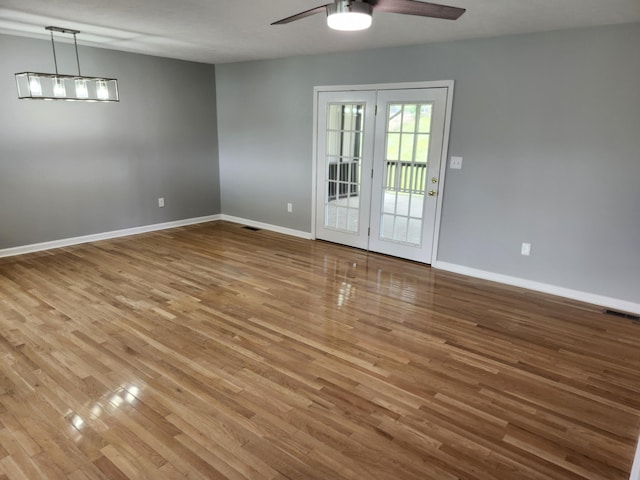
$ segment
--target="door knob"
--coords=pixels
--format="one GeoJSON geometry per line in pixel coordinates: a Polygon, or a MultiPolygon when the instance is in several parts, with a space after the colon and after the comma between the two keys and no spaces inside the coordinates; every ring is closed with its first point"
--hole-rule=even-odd
{"type": "Polygon", "coordinates": [[[434,184],[436,184],[438,180],[437,177],[432,177],[431,182],[434,184]]]}
{"type": "Polygon", "coordinates": [[[434,190],[430,190],[428,193],[429,196],[435,196],[437,192],[434,190]]]}

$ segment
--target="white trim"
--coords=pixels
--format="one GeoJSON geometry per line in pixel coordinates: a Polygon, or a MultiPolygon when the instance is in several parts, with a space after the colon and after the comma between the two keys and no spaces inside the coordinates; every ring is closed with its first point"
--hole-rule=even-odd
{"type": "Polygon", "coordinates": [[[509,285],[567,298],[595,305],[635,314],[640,314],[640,304],[614,298],[571,289],[496,273],[445,262],[438,261],[431,265],[434,268],[464,275],[509,285]]]}
{"type": "Polygon", "coordinates": [[[220,219],[226,221],[233,223],[241,224],[274,232],[309,240],[313,239],[312,235],[311,233],[287,228],[276,225],[269,224],[223,214],[220,219]]]}
{"type": "Polygon", "coordinates": [[[313,103],[313,120],[312,143],[312,186],[311,190],[312,194],[311,200],[311,239],[316,239],[316,222],[317,188],[316,184],[317,180],[317,166],[318,160],[317,156],[318,144],[318,114],[317,109],[318,109],[320,89],[314,88],[313,103]]]}
{"type": "Polygon", "coordinates": [[[441,80],[439,81],[429,81],[413,82],[395,83],[373,84],[345,85],[315,86],[314,89],[314,94],[320,92],[343,91],[376,90],[416,89],[452,87],[454,82],[451,80],[441,80]]]}
{"type": "Polygon", "coordinates": [[[640,480],[640,437],[638,440],[638,445],[636,448],[636,455],[634,459],[633,460],[633,465],[631,468],[631,475],[629,475],[629,480],[640,480]]]}
{"type": "Polygon", "coordinates": [[[100,233],[34,244],[4,249],[0,250],[0,258],[19,255],[75,245],[92,242],[151,232],[184,226],[215,221],[221,219],[221,215],[212,215],[210,216],[200,217],[157,224],[148,225],[126,229],[100,233]]]}
{"type": "Polygon", "coordinates": [[[443,142],[441,154],[438,190],[437,199],[436,214],[431,255],[431,260],[432,264],[437,262],[442,212],[446,173],[448,162],[448,151],[449,143],[453,101],[454,81],[449,81],[447,87],[447,97],[445,109],[445,114],[443,138],[443,142]]]}
{"type": "Polygon", "coordinates": [[[631,472],[630,476],[630,480],[640,480],[640,439],[639,439],[635,455],[634,461],[631,472]]]}

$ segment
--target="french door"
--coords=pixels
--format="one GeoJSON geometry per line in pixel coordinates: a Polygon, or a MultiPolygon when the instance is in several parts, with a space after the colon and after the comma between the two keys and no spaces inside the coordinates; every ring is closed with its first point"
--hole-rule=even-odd
{"type": "Polygon", "coordinates": [[[426,263],[431,263],[436,226],[440,177],[440,167],[444,141],[448,87],[434,88],[337,92],[319,92],[317,113],[316,234],[317,238],[426,263]]]}

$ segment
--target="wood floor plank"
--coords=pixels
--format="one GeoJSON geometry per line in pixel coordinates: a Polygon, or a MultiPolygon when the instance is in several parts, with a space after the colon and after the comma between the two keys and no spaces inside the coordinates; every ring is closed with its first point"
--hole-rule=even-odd
{"type": "Polygon", "coordinates": [[[352,480],[511,480],[608,480],[628,478],[640,429],[640,323],[605,315],[595,306],[435,270],[423,265],[318,241],[303,240],[266,231],[254,232],[224,221],[186,227],[0,259],[0,479],[220,479],[243,480],[343,479],[352,480]]]}

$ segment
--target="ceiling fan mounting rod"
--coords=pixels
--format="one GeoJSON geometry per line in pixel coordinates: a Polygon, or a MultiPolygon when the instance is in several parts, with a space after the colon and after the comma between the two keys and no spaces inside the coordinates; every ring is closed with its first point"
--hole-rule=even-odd
{"type": "Polygon", "coordinates": [[[326,5],[327,13],[329,15],[339,13],[360,13],[368,15],[371,15],[373,10],[372,6],[368,3],[363,1],[355,0],[336,0],[333,4],[326,5]]]}
{"type": "Polygon", "coordinates": [[[351,11],[352,10],[354,5],[361,4],[367,4],[368,6],[368,2],[365,0],[335,0],[336,5],[337,4],[342,4],[343,6],[351,11]]]}

